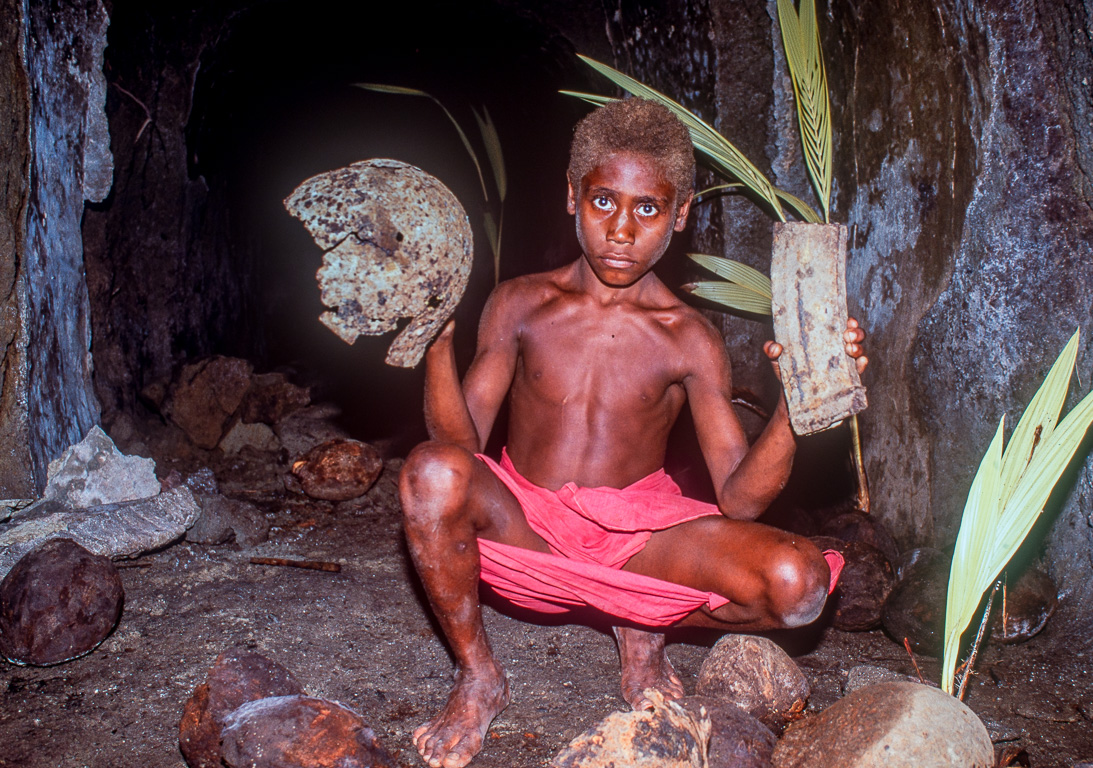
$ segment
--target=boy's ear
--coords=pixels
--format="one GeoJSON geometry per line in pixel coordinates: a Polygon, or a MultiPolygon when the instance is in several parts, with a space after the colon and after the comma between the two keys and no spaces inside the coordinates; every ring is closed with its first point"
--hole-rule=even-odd
{"type": "Polygon", "coordinates": [[[677,210],[674,231],[680,232],[685,228],[689,212],[694,196],[693,190],[688,193],[686,198],[677,210]]]}
{"type": "Polygon", "coordinates": [[[571,181],[567,174],[567,210],[570,215],[575,215],[576,211],[576,194],[571,181]]]}

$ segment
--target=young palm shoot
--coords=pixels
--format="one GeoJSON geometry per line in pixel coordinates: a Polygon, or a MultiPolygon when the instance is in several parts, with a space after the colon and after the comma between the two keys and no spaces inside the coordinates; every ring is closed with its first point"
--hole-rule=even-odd
{"type": "Polygon", "coordinates": [[[828,223],[833,174],[832,159],[832,134],[828,88],[817,23],[814,0],[801,0],[799,12],[795,7],[794,0],[778,0],[777,4],[780,29],[794,90],[796,109],[807,171],[820,204],[824,222],[828,223]]]}
{"type": "Polygon", "coordinates": [[[495,278],[495,284],[499,283],[501,243],[505,195],[507,191],[507,180],[499,136],[486,108],[480,113],[472,107],[491,168],[498,199],[496,219],[490,207],[490,197],[480,161],[468,137],[456,119],[440,101],[426,91],[406,87],[373,83],[355,83],[356,87],[379,93],[429,98],[442,110],[454,127],[476,170],[485,202],[484,226],[493,257],[495,278]]]}
{"type": "Polygon", "coordinates": [[[1003,449],[1004,417],[1001,421],[974,478],[966,503],[956,541],[948,585],[941,683],[946,692],[953,694],[956,663],[962,636],[974,617],[984,594],[1016,552],[1042,511],[1056,483],[1076,452],[1093,420],[1093,393],[1088,394],[1057,424],[1076,359],[1079,335],[1076,331],[1056,361],[1003,449]]]}

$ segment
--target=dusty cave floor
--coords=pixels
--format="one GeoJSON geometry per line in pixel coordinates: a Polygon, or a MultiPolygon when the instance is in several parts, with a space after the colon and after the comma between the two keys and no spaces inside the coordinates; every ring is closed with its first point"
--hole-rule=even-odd
{"type": "MultiPolygon", "coordinates": [[[[362,712],[388,750],[405,766],[420,766],[409,732],[442,706],[451,680],[451,660],[425,608],[402,542],[394,486],[397,462],[392,463],[366,498],[336,505],[286,493],[280,478],[285,462],[268,455],[209,460],[225,495],[250,501],[264,510],[274,525],[269,541],[250,549],[180,543],[121,565],[127,603],[116,631],[91,655],[47,669],[0,664],[0,766],[31,768],[175,768],[185,765],[178,748],[178,724],[186,701],[221,651],[235,646],[254,650],[288,667],[310,694],[339,701],[362,712]],[[251,556],[277,556],[338,562],[341,573],[248,564],[251,556]]],[[[610,634],[578,625],[545,626],[525,623],[486,607],[485,620],[497,654],[510,671],[513,703],[495,722],[474,767],[519,768],[544,765],[569,740],[611,712],[626,707],[619,694],[617,655],[610,634]]],[[[1004,746],[1023,747],[1032,766],[1070,766],[1093,755],[1093,680],[1088,655],[1049,631],[1025,646],[985,650],[967,700],[1004,746]]],[[[827,629],[778,638],[795,657],[814,685],[809,709],[821,709],[836,701],[851,667],[867,663],[914,675],[908,654],[880,632],[847,633],[827,629]]],[[[675,638],[668,652],[690,692],[713,635],[675,638]]],[[[159,472],[196,469],[192,458],[160,461],[159,472]]],[[[924,676],[937,680],[937,661],[919,657],[924,676]]]]}

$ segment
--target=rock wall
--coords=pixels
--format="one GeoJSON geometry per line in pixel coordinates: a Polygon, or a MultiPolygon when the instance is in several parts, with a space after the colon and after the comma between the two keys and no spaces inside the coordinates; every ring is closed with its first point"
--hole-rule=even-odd
{"type": "Polygon", "coordinates": [[[31,496],[35,490],[29,450],[29,431],[26,394],[27,390],[25,278],[25,209],[29,188],[29,85],[23,56],[25,45],[25,9],[21,0],[0,0],[0,123],[3,127],[5,152],[0,159],[0,171],[3,196],[0,211],[0,344],[4,353],[0,365],[0,494],[5,498],[31,496]]]}
{"type": "Polygon", "coordinates": [[[108,424],[116,413],[134,408],[141,390],[149,384],[168,380],[176,363],[213,352],[244,353],[253,323],[244,322],[246,297],[253,293],[251,250],[233,238],[232,219],[223,184],[212,183],[195,170],[197,158],[188,155],[187,134],[193,105],[194,85],[206,57],[213,57],[228,34],[228,20],[239,11],[240,3],[196,2],[188,8],[116,0],[107,56],[111,86],[107,109],[119,160],[113,194],[101,205],[89,207],[84,220],[88,283],[92,298],[96,390],[108,424]],[[242,348],[224,339],[243,339],[242,348]]]}
{"type": "Polygon", "coordinates": [[[98,421],[99,407],[92,390],[89,311],[80,227],[84,200],[103,200],[110,188],[112,164],[103,105],[105,94],[102,60],[108,18],[100,1],[75,4],[5,3],[3,10],[3,111],[11,128],[11,154],[5,161],[4,213],[0,233],[2,291],[5,303],[3,330],[5,349],[0,442],[0,492],[10,496],[30,496],[44,485],[47,463],[98,421]]]}
{"type": "MultiPolygon", "coordinates": [[[[870,331],[870,409],[861,418],[875,512],[893,528],[903,545],[952,543],[975,469],[1003,413],[1012,427],[1073,329],[1082,328],[1083,340],[1070,405],[1089,390],[1093,374],[1093,183],[1093,137],[1085,128],[1093,111],[1090,8],[1078,0],[990,3],[973,0],[834,1],[819,10],[835,121],[836,176],[832,218],[852,228],[848,283],[851,309],[870,331]]],[[[716,126],[783,187],[808,200],[813,199],[802,170],[791,92],[779,48],[775,1],[724,2],[711,0],[684,14],[694,36],[707,29],[712,39],[716,126]]],[[[1048,555],[1074,617],[1093,602],[1093,460],[1083,454],[1052,500],[1037,538],[1046,538],[1048,555]]],[[[681,46],[650,13],[630,11],[640,21],[616,49],[627,52],[637,76],[700,105],[708,103],[706,68],[697,73],[698,92],[679,79],[681,46]]],[[[763,267],[769,257],[769,225],[733,201],[723,205],[724,254],[763,267]]],[[[730,349],[754,347],[755,323],[728,317],[722,322],[730,349]]],[[[748,348],[734,378],[745,381],[755,352],[748,348]]],[[[700,213],[697,240],[712,243],[700,213]]]]}

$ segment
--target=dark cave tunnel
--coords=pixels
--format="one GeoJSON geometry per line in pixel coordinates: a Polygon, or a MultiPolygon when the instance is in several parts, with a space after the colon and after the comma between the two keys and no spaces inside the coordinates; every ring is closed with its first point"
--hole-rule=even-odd
{"type": "Polygon", "coordinates": [[[427,99],[367,92],[352,83],[371,82],[419,88],[438,98],[461,125],[490,174],[471,108],[487,108],[501,137],[510,190],[504,205],[501,279],[557,265],[576,255],[571,223],[565,212],[564,172],[572,126],[588,107],[557,92],[560,87],[594,88],[569,42],[527,15],[492,4],[311,6],[304,14],[296,3],[274,2],[227,8],[158,9],[123,1],[113,3],[105,60],[109,88],[107,104],[117,168],[114,192],[102,203],[89,205],[84,230],[91,285],[98,270],[112,270],[110,297],[92,290],[93,350],[97,360],[96,385],[107,424],[115,412],[143,407],[133,396],[184,361],[215,353],[248,358],[258,370],[291,370],[298,383],[311,385],[314,399],[331,401],[342,409],[345,428],[359,438],[385,440],[402,453],[425,435],[419,407],[423,373],[382,364],[392,333],[346,345],[316,320],[323,308],[314,276],[323,254],[302,226],[285,211],[281,201],[305,178],[364,159],[386,157],[409,162],[440,178],[462,202],[474,227],[475,259],[467,291],[456,312],[461,363],[469,362],[478,315],[493,282],[493,266],[482,223],[483,196],[472,161],[442,109],[427,99]],[[142,76],[153,98],[191,99],[183,130],[174,136],[152,124],[138,137],[131,123],[145,119],[133,78],[142,76]],[[170,81],[177,51],[192,54],[192,95],[170,81]],[[140,247],[149,234],[124,234],[126,228],[146,229],[161,224],[157,248],[140,247]],[[165,213],[165,193],[157,185],[185,187],[184,197],[165,213]],[[164,323],[164,341],[150,345],[148,323],[164,323]],[[117,286],[127,273],[141,281],[140,288],[117,286]]]}

